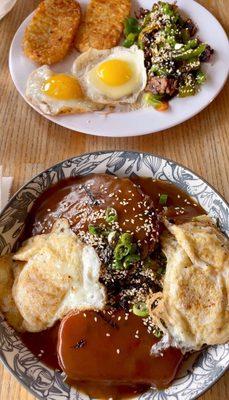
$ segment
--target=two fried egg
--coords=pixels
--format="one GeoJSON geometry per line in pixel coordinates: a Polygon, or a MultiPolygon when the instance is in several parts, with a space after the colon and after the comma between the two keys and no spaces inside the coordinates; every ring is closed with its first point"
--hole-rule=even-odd
{"type": "Polygon", "coordinates": [[[135,46],[127,49],[120,46],[109,50],[100,50],[90,49],[78,57],[75,61],[72,68],[72,74],[64,73],[55,73],[49,67],[45,65],[32,72],[27,81],[26,95],[29,100],[44,113],[51,115],[86,112],[90,112],[103,109],[105,105],[115,105],[127,103],[131,104],[135,103],[138,98],[140,93],[144,90],[147,78],[144,63],[144,53],[135,46]]]}

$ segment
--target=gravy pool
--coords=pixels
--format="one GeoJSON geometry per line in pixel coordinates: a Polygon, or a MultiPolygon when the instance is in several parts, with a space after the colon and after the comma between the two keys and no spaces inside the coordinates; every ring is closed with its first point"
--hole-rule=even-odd
{"type": "MultiPolygon", "coordinates": [[[[106,320],[109,314],[102,318],[100,314],[93,312],[80,313],[65,317],[61,323],[57,323],[52,329],[39,333],[23,333],[21,337],[26,346],[45,363],[53,368],[63,369],[68,374],[68,382],[93,397],[120,399],[133,396],[146,390],[153,384],[157,387],[162,388],[167,387],[174,378],[182,361],[183,357],[179,350],[170,348],[163,353],[163,357],[150,357],[150,348],[157,339],[147,332],[147,328],[143,324],[141,318],[129,313],[126,321],[124,310],[118,310],[112,318],[117,328],[112,327],[106,320]],[[82,340],[86,342],[79,348],[74,347],[82,340]]],[[[76,233],[80,230],[87,230],[87,223],[81,225],[77,205],[80,199],[76,192],[76,188],[80,185],[86,185],[88,181],[93,182],[91,193],[89,197],[91,208],[96,207],[96,197],[90,197],[99,194],[104,200],[104,207],[111,205],[110,191],[100,190],[104,175],[99,174],[82,177],[74,177],[66,179],[51,187],[38,198],[28,216],[23,240],[30,236],[50,231],[55,218],[67,217],[72,228],[76,233]]],[[[160,199],[161,194],[168,194],[168,199],[166,205],[168,218],[172,219],[178,224],[204,213],[204,210],[182,191],[175,186],[165,182],[145,178],[133,177],[133,181],[135,185],[139,186],[144,194],[148,196],[147,204],[152,205],[159,213],[163,208],[160,199]]],[[[124,211],[117,200],[115,206],[121,219],[124,211]]],[[[123,179],[123,190],[127,191],[126,181],[123,179]]],[[[133,200],[129,213],[135,208],[133,200]]],[[[131,229],[135,232],[136,226],[132,224],[131,229]]]]}

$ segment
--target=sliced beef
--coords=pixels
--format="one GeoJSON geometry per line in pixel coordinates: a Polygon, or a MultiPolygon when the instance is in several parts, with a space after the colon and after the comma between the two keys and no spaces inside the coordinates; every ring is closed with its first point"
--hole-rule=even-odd
{"type": "Polygon", "coordinates": [[[214,50],[208,45],[207,44],[206,48],[202,54],[201,53],[200,60],[202,62],[209,62],[211,58],[214,53],[214,50]]]}
{"type": "MultiPolygon", "coordinates": [[[[129,231],[134,232],[134,236],[140,245],[141,253],[143,258],[147,257],[153,250],[158,241],[160,225],[153,202],[149,196],[144,194],[141,189],[134,184],[129,178],[120,178],[105,174],[90,174],[92,175],[74,177],[64,180],[50,188],[44,193],[40,197],[34,205],[29,218],[32,231],[32,235],[39,234],[50,231],[53,224],[57,218],[66,218],[69,222],[72,230],[77,234],[88,231],[88,225],[93,225],[98,226],[102,223],[106,229],[107,224],[104,218],[105,212],[108,206],[116,209],[118,216],[118,224],[121,232],[129,231]]],[[[108,257],[107,251],[109,245],[104,252],[104,258],[108,257]]]]}
{"type": "Polygon", "coordinates": [[[146,87],[146,91],[152,92],[154,94],[167,95],[171,97],[175,95],[177,93],[178,87],[178,80],[173,78],[165,77],[159,77],[153,76],[148,78],[148,82],[146,87]]]}
{"type": "Polygon", "coordinates": [[[145,8],[141,7],[138,9],[139,10],[135,12],[135,15],[137,19],[143,19],[150,11],[147,9],[143,9],[145,8]]]}
{"type": "Polygon", "coordinates": [[[185,21],[184,28],[188,29],[189,33],[191,37],[195,35],[197,31],[197,28],[193,21],[190,19],[188,19],[185,21]]]}

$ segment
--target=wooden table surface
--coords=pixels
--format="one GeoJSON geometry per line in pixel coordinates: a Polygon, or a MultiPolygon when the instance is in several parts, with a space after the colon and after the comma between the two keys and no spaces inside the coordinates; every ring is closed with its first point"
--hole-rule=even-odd
{"type": "MultiPolygon", "coordinates": [[[[26,16],[34,9],[38,2],[33,0],[19,0],[14,8],[0,23],[0,135],[0,163],[3,167],[3,175],[10,175],[14,177],[13,191],[35,174],[45,168],[63,159],[89,151],[117,149],[147,151],[170,158],[185,165],[203,177],[228,199],[229,195],[229,184],[228,180],[229,160],[228,152],[229,144],[229,120],[228,116],[229,98],[229,85],[227,84],[214,102],[197,116],[179,126],[162,132],[149,135],[130,138],[101,138],[73,132],[56,125],[42,117],[27,105],[17,92],[10,77],[8,66],[8,54],[11,41],[17,29],[26,16]]],[[[0,365],[0,400],[30,400],[35,399],[9,373],[4,367],[0,365]]],[[[222,24],[227,32],[229,27],[228,10],[228,0],[198,0],[215,15],[222,24]]],[[[229,393],[228,374],[224,376],[216,385],[200,398],[203,400],[229,400],[229,393]]]]}

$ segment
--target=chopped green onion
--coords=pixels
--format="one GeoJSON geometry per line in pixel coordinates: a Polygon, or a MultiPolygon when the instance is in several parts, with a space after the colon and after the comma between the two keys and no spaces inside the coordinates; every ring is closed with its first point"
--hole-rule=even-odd
{"type": "Polygon", "coordinates": [[[149,312],[147,307],[145,303],[143,302],[139,302],[133,305],[133,313],[138,316],[141,317],[147,317],[149,314],[149,312]]]}
{"type": "Polygon", "coordinates": [[[196,87],[193,85],[183,85],[179,87],[179,92],[178,97],[182,98],[195,95],[196,91],[196,87]]]}
{"type": "Polygon", "coordinates": [[[206,75],[203,71],[199,70],[198,72],[197,70],[196,79],[196,80],[199,85],[203,84],[206,80],[206,75]]]}
{"type": "Polygon", "coordinates": [[[110,207],[109,206],[106,210],[105,218],[108,223],[112,223],[116,221],[117,221],[118,217],[117,216],[117,212],[114,208],[110,207]]]}
{"type": "Polygon", "coordinates": [[[123,43],[123,46],[128,48],[132,46],[136,41],[141,28],[140,27],[136,18],[130,17],[124,21],[124,31],[125,39],[123,43]]]}
{"type": "Polygon", "coordinates": [[[123,263],[123,267],[126,269],[133,265],[139,261],[140,261],[140,256],[137,254],[130,254],[132,255],[127,255],[124,259],[123,263]]]}
{"type": "Polygon", "coordinates": [[[168,195],[166,194],[161,194],[159,200],[159,204],[164,205],[166,205],[168,197],[168,195]]]}
{"type": "Polygon", "coordinates": [[[126,18],[124,22],[124,35],[127,36],[131,33],[138,33],[140,29],[137,18],[130,17],[128,18],[126,18]]]}
{"type": "Polygon", "coordinates": [[[168,108],[168,102],[161,100],[161,96],[152,94],[153,93],[145,93],[144,95],[144,99],[145,103],[149,105],[154,107],[156,110],[161,111],[166,111],[168,108]]]}
{"type": "Polygon", "coordinates": [[[88,228],[89,233],[94,235],[98,235],[99,234],[98,229],[98,228],[92,225],[89,225],[88,228]]]}
{"type": "Polygon", "coordinates": [[[127,48],[129,48],[133,45],[134,45],[136,40],[138,36],[138,33],[130,33],[123,42],[123,46],[127,48]]]}
{"type": "Polygon", "coordinates": [[[127,232],[123,233],[120,237],[120,239],[119,239],[121,243],[125,244],[129,244],[132,243],[132,235],[130,233],[127,232]]]}
{"type": "MultiPolygon", "coordinates": [[[[115,263],[115,266],[113,265],[113,268],[120,269],[126,269],[138,262],[140,259],[139,250],[137,244],[132,241],[132,235],[128,232],[122,233],[114,249],[113,258],[113,264],[115,263]]],[[[116,235],[115,240],[117,240],[117,236],[116,235]]]]}
{"type": "Polygon", "coordinates": [[[123,269],[123,265],[121,261],[116,259],[114,259],[112,263],[112,268],[118,270],[119,270],[123,269]]]}
{"type": "MultiPolygon", "coordinates": [[[[177,52],[172,54],[172,58],[178,61],[180,61],[189,60],[193,58],[198,57],[203,53],[206,48],[206,44],[202,43],[197,47],[193,49],[192,47],[187,50],[181,49],[185,51],[179,52],[177,52]]],[[[187,43],[186,47],[188,45],[187,43]]]]}
{"type": "MultiPolygon", "coordinates": [[[[160,77],[169,75],[169,71],[164,67],[160,67],[156,64],[153,64],[150,70],[150,72],[153,72],[154,74],[155,75],[160,76],[160,77]]],[[[160,96],[157,100],[161,100],[160,96]]]]}
{"type": "Polygon", "coordinates": [[[199,42],[199,40],[195,38],[196,39],[192,39],[190,40],[181,48],[182,52],[185,51],[196,48],[198,46],[199,42]]]}
{"type": "Polygon", "coordinates": [[[123,244],[119,244],[115,247],[114,252],[114,258],[118,260],[121,260],[130,253],[130,246],[123,244]]]}
{"type": "Polygon", "coordinates": [[[160,338],[163,336],[163,332],[158,328],[155,328],[153,331],[154,336],[159,339],[160,338]]]}
{"type": "Polygon", "coordinates": [[[162,10],[163,13],[171,17],[176,15],[175,14],[175,13],[172,7],[173,6],[168,3],[164,2],[162,2],[157,3],[161,6],[162,10]]]}

